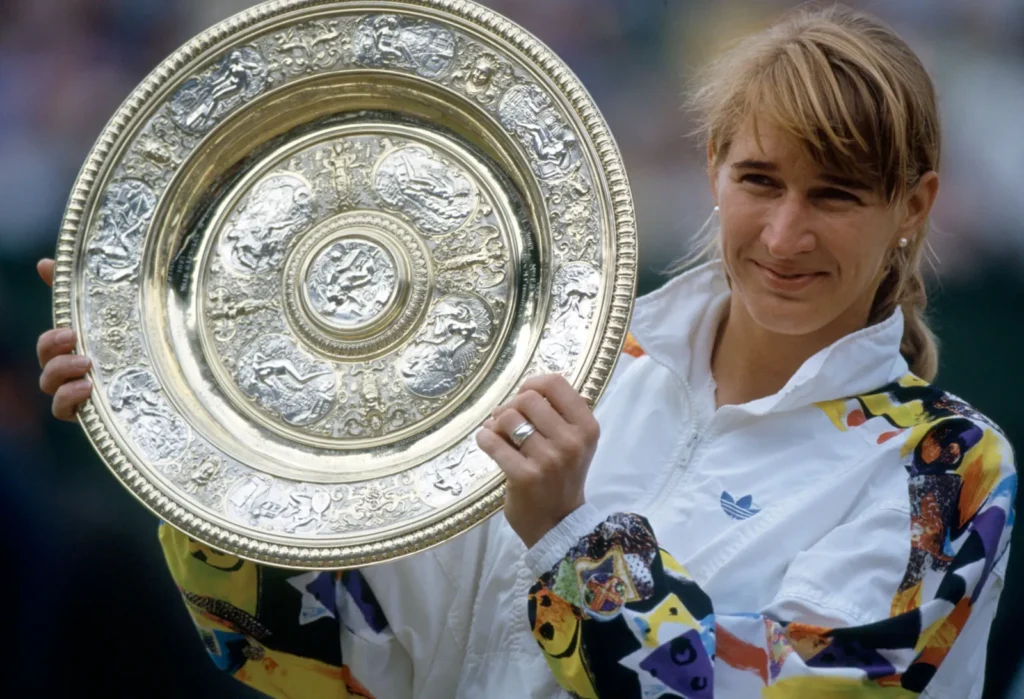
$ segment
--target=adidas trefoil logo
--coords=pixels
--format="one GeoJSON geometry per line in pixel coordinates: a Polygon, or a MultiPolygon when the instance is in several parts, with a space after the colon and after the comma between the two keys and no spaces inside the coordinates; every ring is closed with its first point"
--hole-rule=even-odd
{"type": "Polygon", "coordinates": [[[752,500],[752,495],[746,495],[736,500],[728,491],[723,491],[720,498],[720,502],[723,509],[727,515],[737,520],[745,520],[760,512],[760,508],[754,506],[752,500]]]}

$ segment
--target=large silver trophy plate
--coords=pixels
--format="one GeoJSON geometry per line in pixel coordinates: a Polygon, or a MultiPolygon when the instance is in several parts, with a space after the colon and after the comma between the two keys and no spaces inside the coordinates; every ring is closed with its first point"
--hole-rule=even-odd
{"type": "Polygon", "coordinates": [[[593,404],[599,399],[622,346],[635,292],[636,240],[629,188],[614,141],[588,94],[562,62],[530,35],[495,13],[464,0],[397,2],[286,0],[259,5],[208,30],[168,58],[134,91],[103,132],[75,184],[60,234],[54,290],[55,324],[79,330],[78,352],[94,357],[93,395],[79,415],[91,443],[121,482],[161,519],[220,550],[282,568],[341,568],[397,558],[451,538],[499,510],[505,493],[501,471],[474,443],[479,425],[530,376],[559,372],[593,404]]]}

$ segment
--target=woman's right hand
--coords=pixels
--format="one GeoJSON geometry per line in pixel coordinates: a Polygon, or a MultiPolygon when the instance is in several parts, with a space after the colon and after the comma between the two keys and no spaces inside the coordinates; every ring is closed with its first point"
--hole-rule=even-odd
{"type": "MultiPolygon", "coordinates": [[[[42,371],[39,382],[41,390],[52,397],[52,413],[56,418],[71,422],[75,421],[78,407],[88,399],[92,391],[92,383],[85,377],[91,367],[91,362],[88,357],[73,354],[76,344],[76,334],[72,329],[49,329],[39,337],[37,344],[37,355],[42,371]]],[[[53,287],[54,260],[46,258],[40,261],[37,266],[38,274],[48,286],[53,287]]]]}

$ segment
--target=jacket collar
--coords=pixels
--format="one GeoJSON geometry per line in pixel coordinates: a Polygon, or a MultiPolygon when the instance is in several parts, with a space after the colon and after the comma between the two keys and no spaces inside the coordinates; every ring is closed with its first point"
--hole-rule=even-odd
{"type": "MultiPolygon", "coordinates": [[[[688,383],[691,362],[702,362],[704,371],[709,365],[713,341],[721,315],[728,303],[730,292],[721,263],[716,261],[707,263],[673,278],[659,289],[636,300],[630,330],[646,354],[688,383]]],[[[753,414],[794,409],[819,402],[867,393],[896,380],[908,372],[908,365],[899,350],[904,326],[903,312],[899,308],[884,321],[845,336],[807,359],[778,393],[735,407],[753,414]]]]}

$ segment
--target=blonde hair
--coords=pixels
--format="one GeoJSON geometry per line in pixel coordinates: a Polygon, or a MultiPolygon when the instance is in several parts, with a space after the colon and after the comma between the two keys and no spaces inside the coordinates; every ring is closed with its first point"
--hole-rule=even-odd
{"type": "MultiPolygon", "coordinates": [[[[757,120],[766,120],[801,141],[819,166],[868,182],[878,182],[889,206],[904,200],[926,172],[939,169],[940,131],[934,85],[916,54],[896,33],[871,16],[838,6],[817,9],[799,9],[765,31],[747,39],[708,67],[690,101],[699,115],[698,130],[713,151],[711,167],[716,169],[727,155],[733,137],[750,116],[757,120]]],[[[927,300],[922,265],[929,225],[926,221],[905,247],[891,250],[867,323],[881,322],[900,306],[906,319],[900,350],[917,376],[932,381],[938,369],[938,343],[923,318],[927,300]]],[[[710,239],[685,263],[720,256],[717,231],[710,230],[710,239]]]]}

